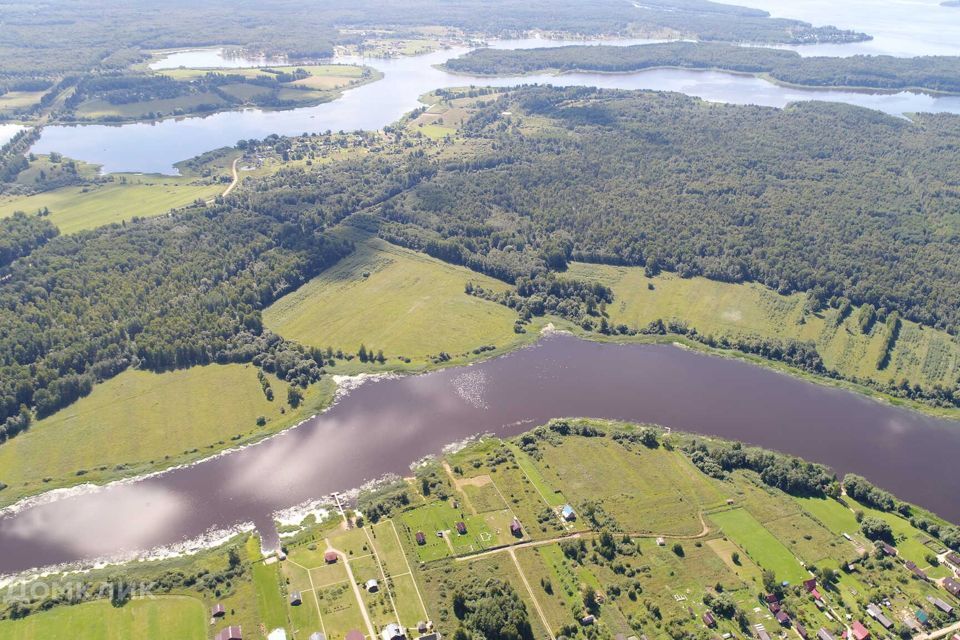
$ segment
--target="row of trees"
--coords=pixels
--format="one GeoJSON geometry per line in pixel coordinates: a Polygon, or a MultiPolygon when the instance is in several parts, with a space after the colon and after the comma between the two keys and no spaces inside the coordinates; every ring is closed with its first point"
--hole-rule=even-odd
{"type": "Polygon", "coordinates": [[[960,58],[948,56],[902,57],[885,56],[805,57],[793,51],[708,42],[676,42],[624,47],[616,46],[576,46],[530,49],[479,49],[447,62],[446,67],[453,71],[473,74],[514,75],[549,70],[572,71],[593,71],[623,73],[663,67],[691,69],[718,69],[740,73],[764,74],[786,83],[823,87],[864,87],[886,90],[917,88],[941,92],[960,93],[960,58]]]}

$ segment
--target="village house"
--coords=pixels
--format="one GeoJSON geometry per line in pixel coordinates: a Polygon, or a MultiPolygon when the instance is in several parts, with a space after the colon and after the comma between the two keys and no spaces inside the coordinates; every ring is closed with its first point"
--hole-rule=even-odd
{"type": "Polygon", "coordinates": [[[786,611],[781,609],[775,616],[777,622],[784,626],[788,626],[790,622],[790,618],[786,611]]]}
{"type": "Polygon", "coordinates": [[[960,582],[950,577],[947,577],[943,580],[942,587],[954,596],[960,598],[960,582]]]}
{"type": "Polygon", "coordinates": [[[379,591],[379,587],[378,583],[376,579],[369,579],[365,584],[366,590],[370,593],[375,593],[379,591]]]}
{"type": "Polygon", "coordinates": [[[221,603],[217,603],[211,610],[211,617],[216,618],[221,618],[225,616],[226,612],[225,607],[221,603]]]}
{"type": "Polygon", "coordinates": [[[759,628],[757,632],[759,640],[771,640],[770,636],[765,629],[761,627],[762,628],[759,628]]]}
{"type": "Polygon", "coordinates": [[[424,532],[418,531],[415,535],[415,540],[418,545],[422,546],[426,544],[426,538],[424,532]]]}
{"type": "Polygon", "coordinates": [[[456,528],[457,532],[461,535],[465,535],[467,532],[467,528],[464,522],[459,520],[456,524],[456,528]]]}
{"type": "Polygon", "coordinates": [[[584,616],[581,620],[581,624],[584,626],[588,626],[593,625],[595,621],[595,617],[592,614],[584,616]]]}
{"type": "Polygon", "coordinates": [[[820,628],[818,632],[817,631],[817,636],[818,640],[835,640],[834,636],[828,632],[825,628],[820,628]]]}
{"type": "Polygon", "coordinates": [[[564,520],[569,521],[574,521],[576,518],[576,514],[574,510],[571,505],[567,504],[562,507],[561,511],[561,515],[564,520]]]}
{"type": "Polygon", "coordinates": [[[912,561],[907,560],[905,563],[906,568],[919,578],[926,581],[928,578],[925,572],[921,569],[912,561]]]}
{"type": "Polygon", "coordinates": [[[381,632],[381,640],[406,640],[406,636],[401,627],[395,623],[390,623],[383,628],[381,632]]]}
{"type": "Polygon", "coordinates": [[[331,550],[324,553],[324,560],[326,564],[335,564],[338,560],[338,554],[334,551],[331,550]]]}
{"type": "Polygon", "coordinates": [[[714,616],[711,611],[708,611],[703,614],[702,618],[704,623],[707,627],[712,628],[716,626],[716,620],[714,616]]]}
{"type": "Polygon", "coordinates": [[[960,553],[955,552],[951,551],[945,555],[945,561],[955,569],[960,570],[960,553]]]}
{"type": "Polygon", "coordinates": [[[852,622],[851,629],[854,640],[868,640],[872,636],[867,628],[858,620],[852,622]]]}
{"type": "Polygon", "coordinates": [[[518,519],[514,518],[510,525],[510,530],[512,535],[516,537],[522,537],[522,528],[520,523],[518,519]]]}
{"type": "Polygon", "coordinates": [[[242,630],[240,626],[229,626],[218,633],[215,640],[242,640],[242,630]]]}
{"type": "Polygon", "coordinates": [[[930,603],[943,612],[948,615],[952,614],[953,610],[953,606],[939,598],[932,596],[927,596],[927,599],[930,603]]]}
{"type": "Polygon", "coordinates": [[[871,602],[867,607],[868,613],[886,629],[890,629],[894,624],[882,611],[879,606],[871,602]]]}
{"type": "Polygon", "coordinates": [[[894,556],[898,555],[897,549],[891,545],[883,541],[881,548],[884,553],[889,556],[894,556]]]}
{"type": "Polygon", "coordinates": [[[294,590],[289,597],[289,601],[291,606],[300,606],[302,603],[302,597],[300,592],[294,590]]]}
{"type": "Polygon", "coordinates": [[[797,632],[802,638],[807,639],[808,635],[807,631],[805,627],[802,623],[798,622],[793,626],[797,632]]]}

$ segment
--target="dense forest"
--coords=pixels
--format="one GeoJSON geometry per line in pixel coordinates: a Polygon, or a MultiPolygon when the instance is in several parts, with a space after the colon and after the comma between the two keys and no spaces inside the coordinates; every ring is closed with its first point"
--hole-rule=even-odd
{"type": "Polygon", "coordinates": [[[445,66],[452,71],[475,74],[517,75],[547,70],[562,71],[593,71],[617,73],[664,67],[695,69],[718,69],[741,73],[766,74],[777,80],[792,84],[823,87],[862,87],[886,90],[915,88],[948,93],[960,93],[960,58],[945,56],[905,58],[889,56],[804,57],[793,51],[717,43],[671,42],[667,43],[623,47],[617,46],[575,46],[513,50],[479,49],[447,62],[445,66]]]}
{"type": "Polygon", "coordinates": [[[866,39],[867,35],[826,27],[814,27],[801,21],[770,18],[767,12],[700,0],[656,0],[639,6],[620,0],[598,0],[587,7],[577,0],[470,0],[439,5],[431,0],[347,0],[255,2],[251,0],[196,2],[173,0],[160,4],[143,0],[79,0],[68,3],[46,3],[40,10],[33,0],[11,0],[3,5],[4,28],[0,32],[0,78],[51,77],[66,73],[122,69],[143,57],[144,50],[207,45],[239,45],[255,51],[288,55],[293,59],[312,59],[332,55],[334,44],[347,44],[363,36],[337,30],[385,27],[400,31],[425,25],[439,25],[482,36],[516,35],[533,29],[582,35],[667,33],[709,40],[775,42],[845,42],[866,39]]]}
{"type": "MultiPolygon", "coordinates": [[[[320,375],[325,357],[262,330],[260,310],[351,250],[327,230],[337,222],[360,217],[386,239],[489,274],[516,286],[506,295],[467,291],[515,307],[519,319],[546,312],[561,314],[607,334],[625,330],[607,325],[602,308],[613,300],[607,288],[569,280],[563,273],[569,259],[632,265],[731,282],[758,281],[784,293],[804,290],[818,304],[866,304],[861,322],[884,323],[889,340],[895,340],[900,316],[956,333],[960,327],[960,184],[960,118],[924,115],[913,122],[842,104],[804,103],[785,109],[710,104],[678,94],[527,87],[481,100],[451,153],[424,153],[437,144],[389,127],[386,136],[339,134],[242,142],[292,159],[310,157],[318,148],[363,143],[375,151],[340,161],[287,168],[249,183],[225,201],[157,218],[29,243],[30,260],[15,260],[0,271],[0,422],[7,420],[8,435],[23,427],[23,405],[43,416],[83,394],[95,383],[133,365],[157,370],[208,362],[251,361],[293,383],[306,384],[320,375]]],[[[730,347],[783,359],[813,372],[826,373],[816,350],[802,344],[726,344],[730,347]]],[[[909,390],[913,394],[955,404],[957,389],[909,390]]],[[[661,324],[641,329],[649,333],[693,331],[661,324]]]]}

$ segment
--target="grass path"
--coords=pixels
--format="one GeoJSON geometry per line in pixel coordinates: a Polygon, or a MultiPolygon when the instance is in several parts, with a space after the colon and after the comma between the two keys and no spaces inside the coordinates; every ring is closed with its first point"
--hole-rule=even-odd
{"type": "Polygon", "coordinates": [[[514,547],[510,547],[508,551],[511,559],[512,560],[533,604],[550,639],[551,640],[556,640],[545,614],[517,558],[514,547]]]}
{"type": "Polygon", "coordinates": [[[331,542],[328,537],[325,541],[327,545],[327,549],[334,552],[339,556],[345,567],[348,574],[350,583],[358,605],[366,626],[370,638],[376,639],[377,635],[364,602],[354,574],[348,560],[347,554],[333,547],[331,542]]]}

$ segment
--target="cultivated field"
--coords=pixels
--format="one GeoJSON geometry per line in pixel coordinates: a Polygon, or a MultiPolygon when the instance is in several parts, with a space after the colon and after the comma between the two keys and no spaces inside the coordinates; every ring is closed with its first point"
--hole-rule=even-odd
{"type": "Polygon", "coordinates": [[[421,362],[444,351],[453,356],[468,356],[470,351],[491,344],[501,350],[518,344],[522,339],[512,330],[517,315],[507,307],[464,294],[464,286],[471,281],[486,288],[505,289],[507,285],[462,267],[451,265],[422,254],[395,246],[371,237],[358,242],[356,251],[297,290],[280,299],[264,312],[264,324],[280,335],[313,346],[340,349],[347,353],[356,353],[362,343],[367,349],[382,350],[393,365],[400,356],[421,362]]]}

